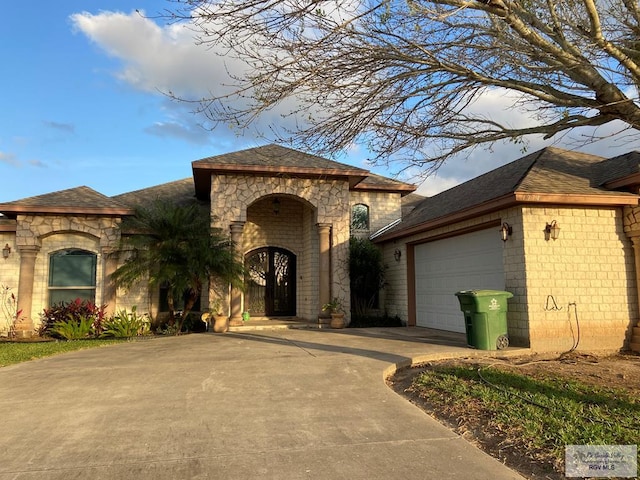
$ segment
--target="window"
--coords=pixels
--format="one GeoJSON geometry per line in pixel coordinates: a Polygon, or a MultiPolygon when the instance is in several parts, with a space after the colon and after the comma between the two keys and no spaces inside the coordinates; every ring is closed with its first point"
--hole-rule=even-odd
{"type": "Polygon", "coordinates": [[[362,204],[356,204],[352,207],[351,226],[351,230],[369,230],[369,206],[362,204]]]}
{"type": "Polygon", "coordinates": [[[49,277],[49,305],[65,302],[70,302],[76,299],[95,301],[97,255],[91,252],[77,249],[67,249],[50,254],[49,277]]]}

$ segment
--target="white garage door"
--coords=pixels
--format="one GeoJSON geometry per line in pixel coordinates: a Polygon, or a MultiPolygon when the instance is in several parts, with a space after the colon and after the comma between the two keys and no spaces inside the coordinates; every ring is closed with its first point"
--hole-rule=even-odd
{"type": "Polygon", "coordinates": [[[504,290],[503,245],[497,228],[493,228],[419,245],[414,249],[415,263],[416,324],[420,326],[457,332],[465,332],[464,317],[455,293],[462,290],[487,289],[504,290]]]}

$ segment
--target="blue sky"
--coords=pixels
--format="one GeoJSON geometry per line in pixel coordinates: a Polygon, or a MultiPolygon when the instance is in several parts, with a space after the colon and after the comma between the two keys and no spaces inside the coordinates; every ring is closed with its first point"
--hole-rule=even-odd
{"type": "MultiPolygon", "coordinates": [[[[190,106],[169,101],[161,92],[169,90],[187,96],[199,97],[223,82],[225,69],[220,58],[195,45],[188,29],[139,16],[134,10],[143,10],[150,17],[173,5],[169,2],[140,0],[66,0],[59,2],[40,2],[35,9],[19,2],[9,2],[3,6],[0,34],[0,57],[2,64],[0,83],[0,203],[86,184],[105,195],[113,195],[191,176],[191,161],[210,156],[268,143],[251,132],[236,132],[222,125],[211,132],[201,127],[204,118],[192,114],[190,106]]],[[[499,145],[490,151],[479,149],[468,159],[448,162],[436,175],[428,178],[418,192],[433,194],[523,155],[518,145],[499,145]]],[[[640,141],[612,147],[612,142],[602,142],[580,150],[611,157],[640,146],[640,141]]],[[[366,165],[367,153],[355,148],[337,160],[389,176],[394,172],[366,165]]],[[[477,106],[513,120],[517,113],[498,109],[499,105],[508,103],[508,96],[496,92],[497,97],[481,99],[477,106]]],[[[534,151],[551,143],[533,139],[527,151],[534,151]]],[[[261,121],[268,123],[282,121],[275,112],[261,121]]]]}

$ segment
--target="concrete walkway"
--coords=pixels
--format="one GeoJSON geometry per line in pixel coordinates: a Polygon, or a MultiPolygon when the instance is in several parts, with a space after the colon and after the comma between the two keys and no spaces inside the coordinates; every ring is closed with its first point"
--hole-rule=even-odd
{"type": "Polygon", "coordinates": [[[449,339],[418,328],[395,329],[283,330],[205,334],[152,339],[87,350],[0,368],[0,479],[320,479],[335,480],[454,479],[497,480],[522,478],[444,427],[385,386],[382,373],[392,365],[419,357],[473,354],[473,350],[452,345],[449,339]]]}

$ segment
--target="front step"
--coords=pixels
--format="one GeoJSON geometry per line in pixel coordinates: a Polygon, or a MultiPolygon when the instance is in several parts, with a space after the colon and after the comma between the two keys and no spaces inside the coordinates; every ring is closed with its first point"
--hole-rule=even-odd
{"type": "Polygon", "coordinates": [[[322,328],[322,325],[298,319],[277,320],[258,318],[253,318],[243,323],[243,325],[235,326],[230,325],[228,331],[233,332],[263,331],[268,330],[304,329],[322,328]]]}

